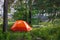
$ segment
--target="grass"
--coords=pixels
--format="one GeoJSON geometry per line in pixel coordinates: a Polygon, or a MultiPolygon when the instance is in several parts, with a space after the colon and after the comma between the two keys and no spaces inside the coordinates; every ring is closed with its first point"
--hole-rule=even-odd
{"type": "Polygon", "coordinates": [[[46,27],[34,28],[33,29],[33,30],[29,32],[12,32],[10,29],[13,24],[12,22],[9,23],[8,28],[8,32],[6,33],[2,33],[2,23],[0,26],[0,40],[60,40],[60,22],[59,21],[55,21],[53,25],[51,22],[47,24],[46,22],[44,23],[45,22],[40,23],[46,27]]]}

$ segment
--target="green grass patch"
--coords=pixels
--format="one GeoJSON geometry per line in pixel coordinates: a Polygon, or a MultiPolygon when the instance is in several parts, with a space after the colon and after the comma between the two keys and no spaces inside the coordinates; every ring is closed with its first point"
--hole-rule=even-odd
{"type": "Polygon", "coordinates": [[[46,24],[48,23],[40,23],[42,24],[46,26],[46,27],[35,28],[34,27],[32,31],[28,32],[12,32],[10,29],[13,24],[13,23],[10,22],[8,26],[8,28],[7,33],[2,33],[2,23],[0,26],[0,40],[60,40],[60,23],[56,24],[58,22],[56,21],[55,20],[55,24],[50,23],[46,24]]]}

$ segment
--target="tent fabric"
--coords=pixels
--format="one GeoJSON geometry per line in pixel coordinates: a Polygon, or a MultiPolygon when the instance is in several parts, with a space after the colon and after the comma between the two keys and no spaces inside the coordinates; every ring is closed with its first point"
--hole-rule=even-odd
{"type": "Polygon", "coordinates": [[[22,31],[27,32],[32,30],[32,29],[28,24],[28,23],[22,20],[19,20],[15,22],[11,28],[12,31],[17,31],[24,32],[22,31]]]}

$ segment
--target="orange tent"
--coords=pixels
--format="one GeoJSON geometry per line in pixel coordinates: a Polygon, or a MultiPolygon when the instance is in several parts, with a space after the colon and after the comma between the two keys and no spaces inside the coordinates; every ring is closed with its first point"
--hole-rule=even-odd
{"type": "Polygon", "coordinates": [[[22,20],[18,20],[18,22],[17,20],[11,28],[12,31],[17,31],[24,32],[22,31],[26,32],[32,30],[32,29],[28,24],[27,22],[26,24],[26,22],[22,20]]]}

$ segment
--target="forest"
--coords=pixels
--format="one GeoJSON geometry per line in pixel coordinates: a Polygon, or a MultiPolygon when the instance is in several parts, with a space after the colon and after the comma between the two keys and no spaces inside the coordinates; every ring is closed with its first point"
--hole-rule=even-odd
{"type": "MultiPolygon", "coordinates": [[[[60,40],[60,0],[4,0],[4,2],[2,6],[3,8],[3,13],[0,12],[0,40],[60,40]],[[15,23],[15,22],[19,23],[18,19],[19,20],[21,20],[25,21],[24,24],[26,22],[30,27],[31,25],[32,30],[27,32],[23,32],[17,31],[15,30],[15,32],[11,30],[11,28],[15,23]]],[[[18,25],[18,24],[17,24],[16,28],[17,30],[18,25]]],[[[24,25],[20,24],[19,25],[23,25],[21,27],[24,25]]]]}

